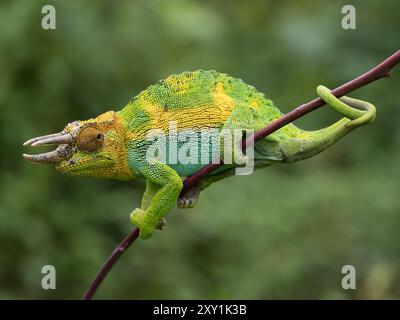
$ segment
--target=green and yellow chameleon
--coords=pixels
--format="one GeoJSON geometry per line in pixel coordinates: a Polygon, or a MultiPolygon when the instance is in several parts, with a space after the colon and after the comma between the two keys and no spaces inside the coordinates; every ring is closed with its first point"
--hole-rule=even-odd
{"type": "MultiPolygon", "coordinates": [[[[71,122],[59,133],[34,138],[23,144],[33,146],[58,145],[54,151],[35,155],[23,154],[24,159],[40,163],[55,163],[56,170],[66,175],[129,180],[139,178],[146,178],[146,187],[140,208],[135,209],[131,214],[131,222],[140,229],[140,237],[144,239],[151,237],[155,229],[160,227],[164,218],[177,202],[179,207],[192,207],[196,202],[200,192],[211,184],[235,173],[235,168],[249,161],[249,157],[243,154],[240,145],[233,147],[234,160],[232,164],[225,164],[218,170],[204,177],[197,186],[180,196],[184,178],[194,173],[217,156],[213,147],[206,162],[169,161],[170,157],[163,161],[156,155],[149,158],[148,151],[154,141],[149,138],[149,132],[156,130],[167,133],[171,123],[175,125],[177,133],[189,131],[196,132],[211,130],[218,133],[224,130],[259,130],[284,114],[268,99],[254,88],[240,80],[215,71],[204,71],[200,70],[170,76],[149,87],[136,96],[119,112],[109,111],[89,120],[71,122]]],[[[313,131],[307,131],[300,129],[293,124],[288,124],[254,145],[253,162],[256,169],[277,162],[288,163],[314,156],[357,127],[374,122],[376,111],[372,104],[346,97],[336,99],[326,87],[318,86],[317,93],[327,104],[345,117],[325,129],[313,131]]],[[[179,144],[168,143],[165,150],[169,155],[178,152],[179,144]]],[[[206,152],[200,138],[196,138],[189,143],[198,145],[199,153],[206,152]]]]}

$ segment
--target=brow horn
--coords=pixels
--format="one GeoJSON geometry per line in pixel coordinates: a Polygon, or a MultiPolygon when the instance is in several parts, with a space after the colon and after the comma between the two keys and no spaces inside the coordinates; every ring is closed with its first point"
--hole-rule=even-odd
{"type": "Polygon", "coordinates": [[[30,145],[33,146],[49,145],[60,144],[67,144],[72,142],[73,138],[71,134],[63,132],[52,134],[51,134],[34,138],[27,141],[22,145],[26,146],[30,145]]]}
{"type": "Polygon", "coordinates": [[[61,144],[67,144],[72,143],[73,139],[71,135],[69,134],[61,134],[51,137],[45,138],[41,140],[35,142],[30,145],[33,146],[39,146],[61,144]]]}

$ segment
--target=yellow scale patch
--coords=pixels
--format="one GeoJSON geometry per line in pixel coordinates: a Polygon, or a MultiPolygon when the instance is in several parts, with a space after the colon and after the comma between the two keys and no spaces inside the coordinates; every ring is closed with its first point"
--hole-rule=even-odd
{"type": "MultiPolygon", "coordinates": [[[[169,130],[170,122],[172,121],[176,123],[177,130],[180,131],[190,129],[214,128],[224,123],[234,108],[234,102],[232,98],[225,93],[222,83],[218,83],[215,91],[213,95],[214,101],[213,105],[200,105],[196,107],[178,110],[170,110],[166,111],[161,105],[155,104],[150,102],[144,98],[141,98],[138,102],[143,109],[147,111],[151,118],[148,128],[151,129],[160,129],[167,134],[169,130]]],[[[143,139],[147,132],[129,132],[128,137],[129,140],[136,140],[143,139]]]]}
{"type": "Polygon", "coordinates": [[[250,105],[254,110],[259,111],[260,109],[260,105],[257,100],[252,100],[251,102],[250,100],[250,105]]]}
{"type": "Polygon", "coordinates": [[[186,92],[184,91],[190,89],[191,86],[193,86],[193,81],[191,81],[191,79],[185,81],[185,80],[180,77],[175,75],[176,76],[170,76],[165,79],[165,83],[174,88],[179,88],[180,93],[181,92],[186,92]]]}

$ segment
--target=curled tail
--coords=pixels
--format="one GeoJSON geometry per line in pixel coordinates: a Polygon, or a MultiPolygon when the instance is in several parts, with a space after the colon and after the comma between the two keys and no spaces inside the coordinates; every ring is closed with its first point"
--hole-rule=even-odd
{"type": "Polygon", "coordinates": [[[321,85],[316,90],[318,94],[324,102],[337,111],[346,117],[352,120],[346,125],[349,127],[357,127],[365,125],[374,122],[376,115],[376,109],[374,105],[368,102],[344,96],[338,99],[333,95],[329,89],[321,85]]]}
{"type": "Polygon", "coordinates": [[[326,149],[348,133],[358,127],[371,123],[375,120],[376,112],[375,106],[368,102],[347,97],[336,98],[329,89],[323,86],[317,86],[317,93],[321,98],[326,103],[345,117],[328,127],[319,130],[311,131],[302,130],[292,124],[287,125],[268,137],[256,144],[256,150],[259,158],[258,163],[279,162],[293,162],[311,157],[326,149]]]}

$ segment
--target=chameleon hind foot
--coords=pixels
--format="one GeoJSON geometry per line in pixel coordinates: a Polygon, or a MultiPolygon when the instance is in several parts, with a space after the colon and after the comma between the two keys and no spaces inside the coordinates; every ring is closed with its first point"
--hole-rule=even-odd
{"type": "Polygon", "coordinates": [[[226,164],[230,165],[231,164],[238,166],[244,166],[248,164],[249,162],[249,156],[245,155],[240,146],[234,146],[230,147],[230,145],[226,151],[224,145],[222,145],[221,150],[223,150],[223,151],[220,156],[221,156],[221,160],[226,164]],[[228,152],[228,156],[226,153],[224,152],[228,152]]]}
{"type": "Polygon", "coordinates": [[[177,201],[177,203],[178,207],[182,209],[187,208],[193,208],[197,202],[199,198],[200,191],[200,187],[196,185],[197,186],[195,186],[191,188],[182,195],[180,195],[177,201]]]}
{"type": "Polygon", "coordinates": [[[242,165],[247,165],[249,161],[249,157],[243,153],[243,152],[240,147],[235,147],[233,151],[233,164],[241,166],[242,165]]]}
{"type": "Polygon", "coordinates": [[[167,222],[165,218],[162,218],[158,223],[156,227],[156,229],[163,230],[164,227],[166,226],[167,222]]]}
{"type": "Polygon", "coordinates": [[[158,226],[159,222],[158,221],[154,221],[154,218],[146,213],[143,209],[137,208],[131,213],[130,218],[131,223],[135,225],[140,231],[139,236],[143,239],[147,239],[151,237],[154,231],[158,226]]]}

